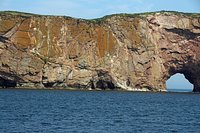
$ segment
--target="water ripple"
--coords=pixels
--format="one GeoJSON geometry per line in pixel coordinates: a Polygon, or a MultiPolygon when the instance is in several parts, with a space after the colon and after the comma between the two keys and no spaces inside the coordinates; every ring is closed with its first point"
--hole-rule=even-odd
{"type": "Polygon", "coordinates": [[[112,133],[119,132],[123,133],[142,132],[146,133],[151,132],[158,132],[156,133],[165,132],[200,132],[200,107],[199,105],[200,99],[199,95],[192,94],[188,93],[184,94],[180,93],[151,93],[127,92],[105,91],[80,91],[46,90],[0,90],[0,132],[16,132],[25,133],[29,132],[48,133],[80,132],[91,133],[89,132],[100,133],[105,132],[112,133]]]}

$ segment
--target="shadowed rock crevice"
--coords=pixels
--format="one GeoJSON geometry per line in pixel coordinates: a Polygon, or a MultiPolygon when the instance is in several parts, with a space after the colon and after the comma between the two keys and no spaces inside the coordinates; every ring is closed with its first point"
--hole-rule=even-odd
{"type": "Polygon", "coordinates": [[[94,89],[96,88],[104,90],[109,89],[114,90],[112,89],[116,89],[116,87],[114,83],[114,81],[107,71],[99,70],[98,72],[97,70],[97,75],[96,79],[91,82],[91,88],[94,89]]]}
{"type": "Polygon", "coordinates": [[[5,88],[12,87],[16,87],[17,86],[17,82],[14,80],[15,81],[12,80],[4,79],[0,77],[0,87],[5,88]]]}
{"type": "Polygon", "coordinates": [[[1,72],[0,73],[0,87],[5,88],[12,87],[16,87],[17,85],[17,81],[20,81],[20,78],[15,75],[9,73],[1,72]]]}
{"type": "Polygon", "coordinates": [[[184,37],[188,40],[190,39],[194,39],[199,36],[200,36],[200,33],[194,33],[189,30],[190,29],[185,29],[175,28],[169,29],[165,28],[166,31],[171,32],[184,37]]]}
{"type": "Polygon", "coordinates": [[[5,42],[9,39],[6,37],[0,36],[0,42],[5,43],[7,43],[5,42]]]}
{"type": "Polygon", "coordinates": [[[113,83],[111,82],[113,81],[107,81],[100,79],[96,84],[96,88],[99,88],[104,90],[107,89],[111,89],[111,90],[115,89],[115,87],[113,83]]]}
{"type": "Polygon", "coordinates": [[[55,83],[47,82],[49,83],[43,83],[44,87],[48,88],[52,88],[55,83]]]}
{"type": "Polygon", "coordinates": [[[200,27],[198,26],[194,26],[195,29],[200,29],[200,27]]]}

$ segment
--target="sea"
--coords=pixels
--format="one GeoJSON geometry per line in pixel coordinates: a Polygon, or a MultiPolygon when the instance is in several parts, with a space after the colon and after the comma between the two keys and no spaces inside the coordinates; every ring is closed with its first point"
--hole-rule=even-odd
{"type": "Polygon", "coordinates": [[[115,91],[83,91],[61,90],[47,90],[1,89],[0,92],[0,133],[172,133],[188,133],[200,133],[200,94],[189,92],[170,92],[166,93],[162,92],[157,93],[149,92],[137,92],[115,91]]]}

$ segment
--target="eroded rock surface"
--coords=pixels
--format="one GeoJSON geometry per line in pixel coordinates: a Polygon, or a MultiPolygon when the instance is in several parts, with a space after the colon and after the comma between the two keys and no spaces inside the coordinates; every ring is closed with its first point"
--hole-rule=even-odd
{"type": "Polygon", "coordinates": [[[166,89],[166,80],[176,73],[183,73],[188,80],[194,85],[194,91],[200,91],[200,23],[200,18],[198,14],[194,15],[190,14],[169,12],[161,12],[146,14],[129,15],[125,14],[108,16],[98,20],[88,20],[74,19],[69,17],[47,16],[8,12],[2,12],[0,15],[0,86],[5,87],[25,87],[42,88],[49,87],[53,88],[59,87],[64,88],[69,87],[85,89],[114,89],[118,88],[126,90],[135,90],[160,91],[166,89]]]}

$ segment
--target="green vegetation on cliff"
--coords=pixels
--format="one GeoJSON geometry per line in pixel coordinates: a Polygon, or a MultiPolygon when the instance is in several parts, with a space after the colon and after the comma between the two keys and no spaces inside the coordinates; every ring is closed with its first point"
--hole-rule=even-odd
{"type": "MultiPolygon", "coordinates": [[[[109,18],[116,16],[125,17],[135,17],[140,16],[153,15],[157,13],[168,13],[178,15],[185,15],[193,17],[200,17],[200,13],[188,13],[173,11],[167,11],[164,10],[160,11],[152,12],[136,13],[131,14],[125,13],[115,14],[107,15],[103,17],[100,18],[90,19],[75,18],[67,16],[62,16],[66,18],[71,18],[83,21],[87,21],[89,22],[96,23],[98,24],[103,22],[109,18]]],[[[21,12],[17,11],[0,11],[0,15],[7,15],[5,14],[14,15],[26,17],[37,16],[55,16],[53,15],[42,15],[30,13],[21,12]]]]}
{"type": "Polygon", "coordinates": [[[24,16],[39,16],[41,15],[30,13],[21,12],[15,11],[0,11],[0,15],[7,15],[7,14],[11,15],[24,16]]]}
{"type": "Polygon", "coordinates": [[[107,15],[101,18],[91,19],[87,21],[89,21],[98,23],[104,21],[109,18],[112,17],[116,16],[125,17],[135,17],[140,16],[153,15],[157,13],[164,13],[162,14],[167,13],[169,13],[177,15],[185,15],[193,17],[200,17],[200,13],[188,13],[173,11],[166,11],[162,10],[164,11],[150,12],[139,13],[129,14],[125,13],[117,14],[107,15]]]}

